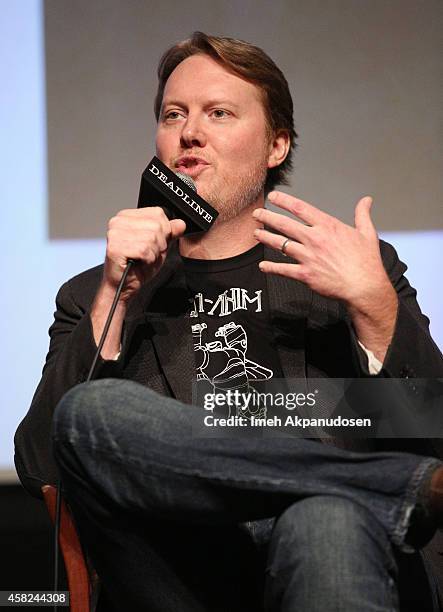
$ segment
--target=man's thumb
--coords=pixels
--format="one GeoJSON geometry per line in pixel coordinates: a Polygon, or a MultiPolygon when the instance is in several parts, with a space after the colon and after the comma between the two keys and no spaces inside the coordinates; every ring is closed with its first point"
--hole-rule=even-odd
{"type": "Polygon", "coordinates": [[[171,229],[171,239],[175,239],[178,238],[183,235],[186,229],[186,225],[184,221],[181,219],[174,219],[170,221],[171,229]]]}
{"type": "Polygon", "coordinates": [[[373,198],[369,196],[365,196],[359,200],[356,206],[355,211],[355,228],[363,234],[369,237],[376,234],[376,230],[371,218],[370,213],[373,201],[373,198]]]}

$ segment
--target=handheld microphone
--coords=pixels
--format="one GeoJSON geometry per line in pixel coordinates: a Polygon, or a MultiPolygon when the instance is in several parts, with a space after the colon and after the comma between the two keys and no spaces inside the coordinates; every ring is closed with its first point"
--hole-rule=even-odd
{"type": "Polygon", "coordinates": [[[180,173],[175,173],[158,159],[155,155],[142,174],[138,204],[138,208],[153,206],[161,206],[169,218],[181,218],[186,224],[185,235],[193,233],[209,231],[219,213],[197,193],[195,184],[191,177],[180,173]]]}

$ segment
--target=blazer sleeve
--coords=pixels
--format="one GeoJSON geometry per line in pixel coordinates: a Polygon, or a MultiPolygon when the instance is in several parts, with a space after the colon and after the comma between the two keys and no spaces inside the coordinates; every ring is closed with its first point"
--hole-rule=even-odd
{"type": "MultiPolygon", "coordinates": [[[[442,354],[430,335],[429,326],[429,319],[421,311],[416,298],[417,292],[410,284],[404,274],[408,267],[400,261],[394,248],[384,241],[380,241],[380,248],[385,268],[393,285],[397,292],[399,302],[395,327],[393,337],[384,360],[380,375],[395,378],[438,378],[443,377],[443,359],[442,354]]],[[[354,333],[354,340],[355,350],[358,356],[359,365],[363,375],[367,374],[367,356],[358,344],[354,333]]]]}
{"type": "MultiPolygon", "coordinates": [[[[56,310],[53,323],[49,330],[50,344],[41,379],[34,396],[29,410],[17,429],[14,440],[15,446],[15,465],[22,484],[31,494],[41,496],[40,487],[46,483],[55,483],[57,479],[57,471],[52,455],[51,429],[53,412],[58,402],[69,389],[86,380],[96,349],[89,312],[89,308],[95,293],[95,284],[89,280],[86,284],[86,291],[76,292],[82,299],[75,299],[72,284],[78,285],[79,280],[73,279],[62,286],[56,297],[56,310]]],[[[99,378],[119,376],[119,363],[99,359],[95,377],[99,378]]]]}

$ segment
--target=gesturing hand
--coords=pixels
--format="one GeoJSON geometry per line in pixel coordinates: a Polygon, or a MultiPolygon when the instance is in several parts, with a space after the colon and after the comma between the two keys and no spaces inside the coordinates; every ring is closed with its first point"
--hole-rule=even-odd
{"type": "Polygon", "coordinates": [[[289,277],[305,282],[311,289],[325,296],[342,300],[348,305],[358,307],[373,296],[380,298],[380,291],[385,290],[390,282],[384,269],[380,253],[377,233],[370,217],[371,197],[364,197],[358,203],[355,210],[355,227],[351,227],[308,203],[284,193],[276,191],[269,194],[268,198],[272,204],[293,214],[308,225],[296,219],[265,209],[256,209],[253,214],[257,220],[279,233],[272,233],[263,229],[256,230],[255,235],[257,240],[279,251],[287,238],[291,239],[283,249],[288,257],[288,263],[278,263],[265,261],[260,264],[261,271],[289,277]]]}
{"type": "Polygon", "coordinates": [[[324,296],[342,300],[347,306],[360,340],[383,360],[393,332],[398,304],[396,293],[384,268],[380,253],[377,233],[370,216],[372,198],[364,197],[357,203],[355,211],[355,228],[346,224],[306,202],[276,190],[268,195],[269,201],[276,206],[292,213],[297,219],[264,209],[256,209],[253,214],[256,220],[279,233],[273,233],[263,229],[255,229],[255,236],[258,241],[280,252],[286,240],[284,252],[288,257],[288,263],[260,262],[260,268],[263,272],[285,276],[304,282],[313,290],[324,296]]]}

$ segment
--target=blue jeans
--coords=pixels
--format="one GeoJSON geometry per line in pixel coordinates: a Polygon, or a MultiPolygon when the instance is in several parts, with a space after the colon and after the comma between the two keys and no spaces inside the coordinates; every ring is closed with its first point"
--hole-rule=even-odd
{"type": "MultiPolygon", "coordinates": [[[[398,611],[395,550],[410,551],[406,538],[411,515],[420,493],[439,461],[404,453],[354,453],[310,440],[286,438],[193,438],[189,418],[197,408],[157,394],[138,383],[113,379],[82,384],[68,392],[57,407],[54,418],[54,451],[61,473],[64,491],[74,513],[82,539],[101,578],[110,609],[155,612],[235,610],[221,603],[224,592],[232,585],[222,581],[218,565],[220,561],[236,586],[252,583],[259,569],[245,561],[239,570],[231,568],[237,559],[230,546],[233,533],[240,535],[252,523],[257,559],[262,555],[265,566],[265,590],[250,596],[263,599],[265,610],[275,612],[325,610],[340,612],[398,611]],[[207,574],[218,584],[219,601],[210,603],[207,574]],[[211,538],[222,535],[220,545],[214,548],[211,538]]],[[[238,609],[260,609],[255,605],[238,609]]]]}

